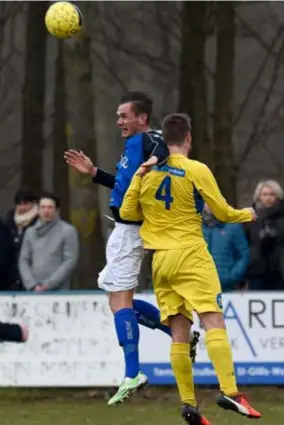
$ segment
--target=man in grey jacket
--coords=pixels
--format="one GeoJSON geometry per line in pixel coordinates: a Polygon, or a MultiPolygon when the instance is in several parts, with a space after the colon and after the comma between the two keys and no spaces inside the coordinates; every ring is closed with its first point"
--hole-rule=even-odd
{"type": "Polygon", "coordinates": [[[58,198],[51,194],[44,194],[39,201],[39,218],[35,225],[27,230],[24,239],[21,249],[19,263],[20,272],[24,287],[28,290],[39,292],[55,290],[70,289],[70,283],[69,278],[78,261],[79,246],[77,230],[73,226],[60,219],[59,214],[60,203],[58,198]]]}

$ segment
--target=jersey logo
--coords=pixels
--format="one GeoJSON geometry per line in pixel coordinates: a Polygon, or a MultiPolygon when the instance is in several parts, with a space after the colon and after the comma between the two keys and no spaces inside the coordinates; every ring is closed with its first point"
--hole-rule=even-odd
{"type": "Polygon", "coordinates": [[[167,165],[163,165],[159,166],[160,165],[152,167],[154,168],[152,169],[156,171],[166,172],[170,173],[172,175],[179,177],[185,177],[185,171],[184,169],[180,169],[175,167],[172,167],[167,165]]]}
{"type": "Polygon", "coordinates": [[[120,160],[119,164],[122,168],[127,169],[128,167],[128,157],[126,155],[122,155],[120,160]]]}

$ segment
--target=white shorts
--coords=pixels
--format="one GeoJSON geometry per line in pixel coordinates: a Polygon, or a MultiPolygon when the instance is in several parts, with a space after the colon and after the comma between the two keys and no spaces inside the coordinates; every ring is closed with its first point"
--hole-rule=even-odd
{"type": "Polygon", "coordinates": [[[108,292],[114,292],[130,290],[135,288],[138,284],[138,279],[140,272],[144,251],[142,241],[139,235],[140,227],[141,226],[129,224],[117,223],[108,240],[106,248],[106,257],[107,263],[103,270],[100,273],[98,279],[98,287],[108,292]]]}

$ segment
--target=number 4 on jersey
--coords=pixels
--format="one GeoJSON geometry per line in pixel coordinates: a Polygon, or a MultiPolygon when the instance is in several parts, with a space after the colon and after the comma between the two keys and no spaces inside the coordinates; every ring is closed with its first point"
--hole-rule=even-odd
{"type": "Polygon", "coordinates": [[[168,210],[170,210],[171,206],[171,204],[174,200],[172,196],[171,195],[171,177],[168,176],[164,178],[157,191],[155,195],[155,198],[160,201],[163,201],[165,204],[165,208],[168,210]]]}

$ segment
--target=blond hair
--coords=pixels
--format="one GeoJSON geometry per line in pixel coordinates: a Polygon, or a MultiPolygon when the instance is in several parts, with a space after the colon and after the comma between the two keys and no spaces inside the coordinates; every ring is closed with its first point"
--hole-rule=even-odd
{"type": "Polygon", "coordinates": [[[264,187],[268,187],[273,191],[276,196],[278,200],[282,200],[284,197],[284,195],[283,190],[281,186],[277,181],[273,180],[266,180],[259,182],[254,192],[253,199],[254,203],[256,203],[259,199],[261,193],[264,187]]]}

